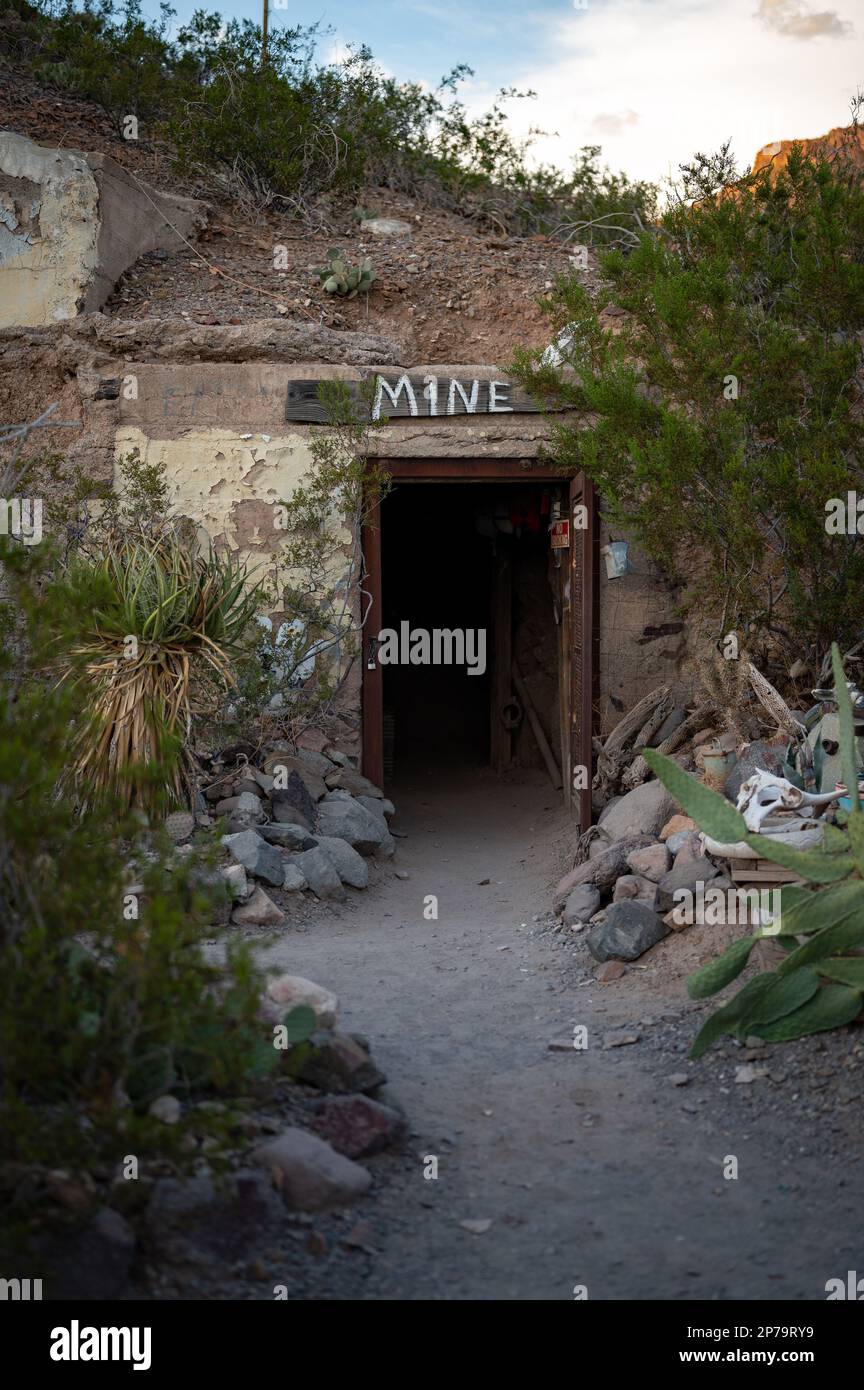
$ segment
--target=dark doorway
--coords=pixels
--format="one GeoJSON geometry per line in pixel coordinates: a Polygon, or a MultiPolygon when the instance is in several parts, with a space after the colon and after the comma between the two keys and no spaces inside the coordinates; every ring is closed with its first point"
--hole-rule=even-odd
{"type": "Polygon", "coordinates": [[[505,766],[545,766],[521,700],[502,710],[513,691],[509,670],[515,660],[556,763],[560,766],[559,642],[560,606],[556,614],[556,558],[550,551],[549,521],[562,499],[557,487],[538,483],[417,484],[396,481],[381,507],[381,631],[398,635],[398,664],[393,664],[381,647],[385,781],[403,781],[417,774],[459,772],[502,764],[501,747],[506,744],[505,766]],[[436,651],[434,645],[435,633],[444,634],[436,651]],[[420,634],[429,634],[428,652],[420,634]],[[404,660],[412,650],[417,661],[404,660]]]}

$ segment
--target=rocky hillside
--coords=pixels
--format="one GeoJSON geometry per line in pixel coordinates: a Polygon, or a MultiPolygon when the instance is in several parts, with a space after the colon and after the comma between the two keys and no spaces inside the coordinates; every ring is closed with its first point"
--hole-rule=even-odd
{"type": "Polygon", "coordinates": [[[515,346],[544,346],[550,335],[537,301],[571,262],[567,248],[544,237],[489,236],[458,215],[430,209],[385,189],[367,189],[358,202],[375,219],[393,219],[403,225],[398,233],[377,234],[349,214],[330,214],[315,226],[214,193],[213,182],[179,177],[172,169],[171,150],[156,142],[122,140],[112,119],[96,105],[34,82],[31,76],[0,62],[0,82],[4,95],[2,125],[41,144],[108,154],[128,171],[160,190],[202,197],[211,205],[209,225],[199,242],[172,256],[159,251],[141,259],[120,281],[104,312],[119,319],[180,318],[199,324],[237,324],[280,316],[334,329],[361,329],[397,338],[410,362],[507,363],[515,346]],[[353,264],[370,255],[378,276],[372,294],[349,301],[324,295],[315,272],[334,246],[353,264]]]}

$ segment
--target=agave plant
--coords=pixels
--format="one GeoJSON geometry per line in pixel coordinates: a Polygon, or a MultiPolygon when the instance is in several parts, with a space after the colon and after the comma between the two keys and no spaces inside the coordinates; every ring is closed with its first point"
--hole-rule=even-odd
{"type": "Polygon", "coordinates": [[[775,970],[757,974],[723,1007],[709,1017],[692,1046],[690,1057],[699,1057],[724,1033],[742,1039],[752,1034],[768,1041],[785,1041],[851,1023],[864,1008],[864,955],[857,950],[864,945],[864,817],[859,800],[852,705],[837,644],[831,650],[838,711],[843,775],[851,801],[851,811],[838,815],[838,825],[825,824],[822,846],[804,851],[749,832],[742,816],[731,804],[654,750],[645,750],[646,761],[687,813],[713,838],[726,843],[745,841],[764,858],[793,871],[810,886],[786,885],[782,889],[779,919],[730,945],[723,955],[698,971],[688,981],[688,991],[692,998],[707,998],[729,985],[742,972],[758,939],[769,935],[788,952],[775,970]]]}
{"type": "Polygon", "coordinates": [[[154,538],[134,537],[110,539],[96,565],[104,598],[74,656],[83,662],[83,675],[92,685],[91,718],[82,726],[76,742],[73,773],[83,805],[115,795],[123,806],[166,798],[173,805],[188,804],[190,760],[186,745],[191,723],[193,677],[208,674],[225,686],[233,684],[231,661],[254,614],[259,585],[249,586],[245,563],[213,553],[199,554],[180,533],[166,532],[154,538]]]}

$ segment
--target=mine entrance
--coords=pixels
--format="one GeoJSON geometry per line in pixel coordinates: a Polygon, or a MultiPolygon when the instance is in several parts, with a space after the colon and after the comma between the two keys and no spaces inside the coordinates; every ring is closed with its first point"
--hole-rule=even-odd
{"type": "Polygon", "coordinates": [[[448,474],[430,477],[393,470],[393,483],[364,536],[371,607],[364,634],[364,767],[374,780],[403,782],[428,772],[455,777],[483,767],[502,774],[517,768],[537,767],[570,801],[573,738],[581,744],[579,681],[584,647],[590,654],[593,634],[573,653],[574,624],[583,618],[579,566],[591,555],[577,535],[574,556],[570,523],[573,489],[554,474],[525,476],[525,469],[495,462],[479,476],[460,476],[452,464],[448,474]],[[576,614],[571,603],[574,571],[580,591],[576,614]]]}

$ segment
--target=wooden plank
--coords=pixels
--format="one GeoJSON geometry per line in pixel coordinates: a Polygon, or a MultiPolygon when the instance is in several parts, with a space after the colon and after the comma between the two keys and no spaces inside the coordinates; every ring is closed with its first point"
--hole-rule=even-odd
{"type": "Polygon", "coordinates": [[[361,639],[362,685],[362,773],[377,786],[384,787],[383,712],[383,675],[381,666],[376,659],[371,670],[369,660],[370,640],[382,629],[381,507],[380,501],[376,501],[369,509],[362,531],[362,546],[365,568],[363,587],[369,597],[369,608],[361,639]]]}
{"type": "Polygon", "coordinates": [[[514,660],[512,667],[512,676],[515,687],[521,701],[553,786],[557,791],[561,786],[561,773],[538,716],[529,692],[514,660]]]}
{"type": "Polygon", "coordinates": [[[512,735],[501,719],[501,712],[510,699],[512,691],[511,669],[512,661],[512,556],[508,538],[502,535],[496,539],[495,584],[492,607],[493,639],[493,667],[491,684],[491,718],[490,759],[493,770],[499,773],[505,771],[510,767],[512,756],[512,735]]]}
{"type": "MultiPolygon", "coordinates": [[[[409,418],[445,418],[457,415],[490,415],[540,413],[553,408],[536,400],[516,384],[504,378],[486,380],[403,373],[399,375],[379,374],[374,377],[371,392],[364,382],[345,382],[352,401],[363,407],[362,415],[372,421],[409,418]]],[[[318,395],[321,379],[292,381],[288,384],[285,415],[286,420],[314,423],[327,423],[328,411],[318,395]]]]}
{"type": "Polygon", "coordinates": [[[581,831],[588,829],[593,821],[592,791],[594,703],[597,673],[598,624],[597,619],[598,597],[596,578],[599,556],[599,538],[594,487],[590,480],[581,474],[570,480],[571,543],[570,552],[570,625],[571,632],[570,731],[570,777],[577,767],[585,768],[587,785],[577,791],[575,802],[581,831]],[[588,525],[578,525],[577,510],[584,507],[588,525]]]}

